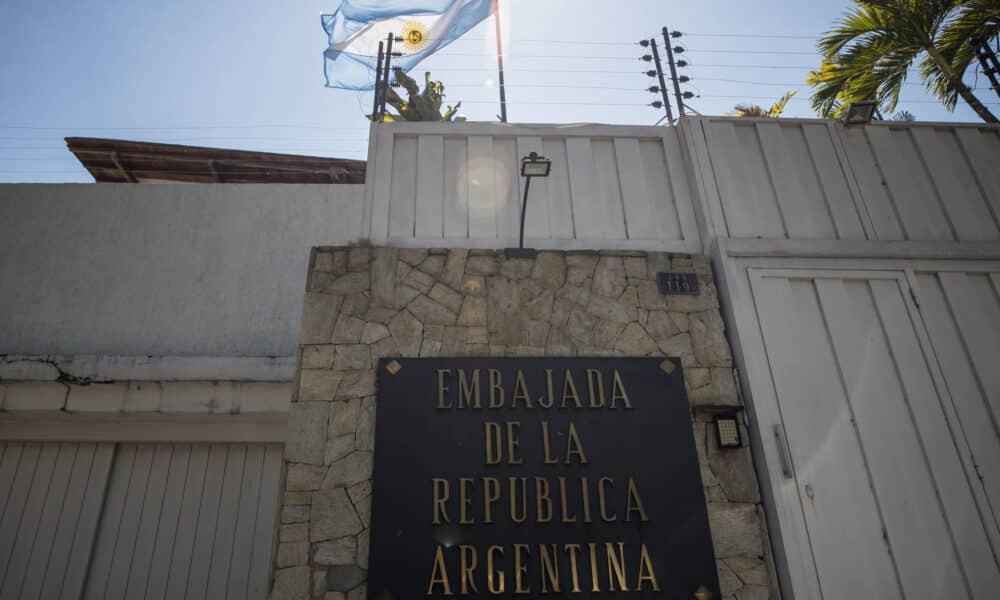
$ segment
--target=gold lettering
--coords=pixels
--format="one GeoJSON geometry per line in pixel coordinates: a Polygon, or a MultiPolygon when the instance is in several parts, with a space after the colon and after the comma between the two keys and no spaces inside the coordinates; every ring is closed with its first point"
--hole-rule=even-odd
{"type": "Polygon", "coordinates": [[[616,368],[613,373],[613,382],[611,402],[610,407],[615,409],[617,400],[622,400],[625,408],[630,409],[632,408],[629,398],[626,392],[620,375],[616,368]]]}
{"type": "Polygon", "coordinates": [[[504,571],[494,571],[494,565],[495,561],[494,556],[495,553],[502,557],[503,553],[503,547],[496,545],[490,545],[487,552],[488,588],[490,594],[498,595],[504,593],[505,583],[505,576],[504,571]]]}
{"type": "Polygon", "coordinates": [[[592,592],[600,592],[600,584],[598,576],[597,564],[596,543],[588,543],[590,561],[592,584],[592,592]]]}
{"type": "Polygon", "coordinates": [[[460,545],[461,577],[461,594],[464,595],[471,593],[478,593],[478,589],[474,579],[474,573],[477,566],[478,558],[474,547],[469,545],[460,545]]]}
{"type": "Polygon", "coordinates": [[[530,589],[523,588],[523,578],[527,571],[527,565],[522,562],[521,555],[522,551],[527,552],[530,557],[530,550],[528,545],[524,544],[514,544],[514,546],[515,586],[514,593],[530,593],[530,589]]]}
{"type": "Polygon", "coordinates": [[[560,408],[566,408],[568,399],[572,398],[573,401],[576,408],[582,408],[576,386],[572,378],[571,371],[566,368],[564,379],[564,389],[560,408]]]}
{"type": "Polygon", "coordinates": [[[571,592],[577,593],[581,591],[579,583],[577,564],[577,554],[581,549],[581,544],[564,544],[564,549],[570,556],[572,584],[571,592]]]}
{"type": "Polygon", "coordinates": [[[524,402],[526,408],[533,408],[533,405],[527,391],[526,384],[522,370],[518,369],[516,379],[514,391],[511,402],[511,408],[516,408],[517,401],[520,399],[524,402]]]}
{"type": "Polygon", "coordinates": [[[446,394],[448,388],[445,382],[446,376],[451,374],[451,369],[438,369],[438,409],[451,408],[451,404],[445,404],[446,394]]]}
{"type": "Polygon", "coordinates": [[[512,465],[523,464],[523,458],[517,457],[517,451],[519,444],[517,428],[518,429],[520,425],[520,421],[512,421],[507,423],[508,460],[507,463],[512,465]]]}
{"type": "Polygon", "coordinates": [[[447,515],[445,504],[449,497],[449,483],[447,479],[437,478],[432,478],[433,494],[434,499],[433,504],[433,513],[432,524],[450,523],[450,521],[447,515]]]}
{"type": "Polygon", "coordinates": [[[467,382],[464,368],[458,370],[460,389],[459,388],[458,408],[468,407],[481,408],[481,402],[479,384],[480,369],[474,369],[471,381],[467,382]]]}
{"type": "Polygon", "coordinates": [[[490,385],[489,404],[489,408],[501,408],[504,404],[504,391],[502,386],[502,382],[499,371],[495,369],[488,369],[490,385]]]}
{"type": "Polygon", "coordinates": [[[460,525],[470,525],[475,523],[474,518],[468,516],[472,504],[471,487],[473,483],[473,479],[469,478],[459,478],[460,496],[460,525]]]}
{"type": "Polygon", "coordinates": [[[542,408],[551,408],[554,403],[554,395],[552,371],[551,369],[545,369],[546,375],[546,382],[547,394],[539,397],[537,401],[542,408]]]}
{"type": "Polygon", "coordinates": [[[626,521],[631,521],[631,513],[635,510],[639,515],[640,521],[645,522],[649,520],[645,511],[638,493],[636,485],[633,478],[629,476],[628,481],[627,506],[627,512],[626,521]]]}
{"type": "Polygon", "coordinates": [[[608,477],[601,477],[598,483],[599,507],[602,520],[608,522],[612,522],[616,521],[616,514],[613,514],[609,517],[606,512],[606,500],[605,487],[604,489],[605,482],[613,484],[613,479],[608,477]]]}
{"type": "Polygon", "coordinates": [[[484,422],[486,465],[499,464],[502,459],[502,436],[500,424],[495,422],[484,422]]]}
{"type": "Polygon", "coordinates": [[[605,398],[603,386],[603,378],[601,372],[595,369],[587,369],[586,371],[590,404],[590,408],[599,408],[605,406],[605,398]]]}
{"type": "Polygon", "coordinates": [[[588,464],[588,461],[585,455],[580,438],[572,421],[569,423],[569,432],[567,442],[567,450],[565,464],[570,464],[570,457],[575,454],[578,456],[577,461],[580,464],[588,464]]]}
{"type": "Polygon", "coordinates": [[[588,477],[581,477],[580,479],[581,485],[582,501],[584,516],[584,523],[591,523],[592,521],[590,507],[590,502],[588,481],[588,477]]]}
{"type": "Polygon", "coordinates": [[[510,497],[510,515],[512,520],[516,523],[523,523],[526,519],[527,502],[526,483],[526,477],[509,477],[510,497]],[[519,479],[521,483],[521,492],[520,496],[521,512],[520,516],[517,515],[516,498],[517,494],[516,487],[516,483],[519,479]]]}
{"type": "Polygon", "coordinates": [[[550,441],[547,421],[541,421],[543,441],[544,464],[557,464],[559,461],[558,457],[551,457],[550,452],[550,441]]]}
{"type": "Polygon", "coordinates": [[[615,552],[614,544],[607,542],[605,544],[608,562],[609,592],[616,591],[615,586],[615,581],[617,580],[620,591],[629,591],[625,574],[624,563],[624,542],[617,542],[618,550],[617,556],[615,552]]]}
{"type": "Polygon", "coordinates": [[[449,583],[446,565],[444,558],[442,545],[437,545],[431,577],[426,595],[433,595],[435,584],[440,584],[443,588],[444,595],[453,595],[449,583]]]}
{"type": "Polygon", "coordinates": [[[548,481],[543,477],[535,477],[536,497],[536,523],[547,523],[552,521],[552,502],[550,496],[550,489],[548,481]]]}
{"type": "Polygon", "coordinates": [[[541,593],[548,593],[550,585],[553,593],[560,593],[560,588],[558,566],[558,560],[555,555],[557,551],[555,544],[551,544],[551,551],[547,545],[538,545],[540,560],[541,572],[541,593]]]}
{"type": "Polygon", "coordinates": [[[658,583],[648,551],[644,543],[641,547],[640,565],[637,584],[634,591],[643,591],[642,585],[643,581],[650,581],[653,591],[660,591],[661,589],[658,583]]]}
{"type": "Polygon", "coordinates": [[[577,521],[575,514],[570,519],[568,515],[568,505],[566,483],[566,477],[558,477],[560,493],[561,509],[561,522],[566,523],[572,523],[577,521]]]}
{"type": "Polygon", "coordinates": [[[498,479],[491,477],[483,477],[484,491],[484,516],[483,523],[494,523],[492,516],[492,504],[496,503],[500,497],[500,485],[498,479]]]}

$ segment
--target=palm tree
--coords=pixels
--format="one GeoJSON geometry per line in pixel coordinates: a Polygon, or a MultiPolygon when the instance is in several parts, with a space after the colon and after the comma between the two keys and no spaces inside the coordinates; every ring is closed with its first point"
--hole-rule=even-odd
{"type": "Polygon", "coordinates": [[[960,96],[985,122],[997,122],[996,117],[979,100],[962,80],[963,71],[957,71],[937,45],[945,25],[958,14],[959,0],[854,0],[857,7],[845,15],[817,44],[824,57],[820,70],[810,72],[807,82],[813,87],[812,106],[822,116],[838,116],[846,105],[859,100],[875,100],[886,114],[894,111],[910,68],[918,60],[923,81],[933,93],[947,105],[948,94],[960,96]]]}
{"type": "MultiPolygon", "coordinates": [[[[445,95],[443,82],[437,81],[431,81],[429,72],[425,72],[425,89],[421,92],[415,80],[407,75],[401,68],[395,67],[393,71],[395,80],[407,93],[409,99],[405,100],[391,87],[387,89],[386,102],[397,110],[396,114],[387,112],[383,121],[389,122],[398,121],[459,121],[465,118],[456,116],[461,101],[454,106],[449,105],[444,113],[440,112],[445,95]]],[[[373,119],[373,115],[368,115],[369,120],[373,119]]]]}
{"type": "Polygon", "coordinates": [[[798,90],[793,90],[788,92],[776,102],[766,109],[758,105],[748,104],[740,104],[736,106],[731,114],[735,116],[744,117],[779,118],[783,112],[789,100],[796,94],[798,90]]]}
{"type": "MultiPolygon", "coordinates": [[[[942,54],[950,60],[952,68],[957,72],[965,72],[976,57],[976,48],[992,39],[1000,41],[1000,0],[965,0],[959,8],[956,17],[946,25],[939,39],[942,54]]],[[[957,100],[957,94],[947,88],[946,81],[935,79],[933,83],[935,93],[942,98],[946,105],[954,106],[957,100]]],[[[996,93],[1000,98],[1000,89],[995,89],[996,93]]]]}

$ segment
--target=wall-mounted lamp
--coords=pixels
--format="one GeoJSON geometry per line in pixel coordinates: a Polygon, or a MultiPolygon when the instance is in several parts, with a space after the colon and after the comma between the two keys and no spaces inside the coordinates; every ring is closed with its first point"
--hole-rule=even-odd
{"type": "Polygon", "coordinates": [[[530,248],[524,248],[524,232],[527,202],[531,179],[535,177],[547,177],[550,173],[552,161],[532,151],[528,156],[521,158],[521,176],[526,178],[520,221],[519,248],[505,248],[505,254],[506,258],[534,258],[537,254],[537,250],[530,248]]]}
{"type": "Polygon", "coordinates": [[[736,412],[728,412],[730,413],[717,414],[714,419],[716,430],[718,443],[720,448],[738,448],[742,447],[742,439],[738,420],[738,416],[736,412]]]}
{"type": "Polygon", "coordinates": [[[877,106],[874,101],[860,101],[850,104],[844,111],[841,118],[843,125],[865,125],[871,122],[876,111],[877,106]]]}

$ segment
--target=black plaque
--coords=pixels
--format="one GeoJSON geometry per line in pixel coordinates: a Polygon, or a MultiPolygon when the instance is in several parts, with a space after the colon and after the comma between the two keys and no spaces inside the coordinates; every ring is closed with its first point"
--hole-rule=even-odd
{"type": "Polygon", "coordinates": [[[471,358],[383,359],[378,365],[375,461],[368,597],[377,600],[457,597],[692,598],[701,590],[719,598],[716,568],[681,367],[675,358],[471,358]],[[479,408],[475,404],[475,372],[478,376],[479,408]],[[516,433],[513,456],[508,432],[516,433]]]}
{"type": "Polygon", "coordinates": [[[657,281],[660,292],[667,295],[699,295],[699,290],[698,280],[696,273],[674,272],[659,272],[657,275],[657,281]]]}

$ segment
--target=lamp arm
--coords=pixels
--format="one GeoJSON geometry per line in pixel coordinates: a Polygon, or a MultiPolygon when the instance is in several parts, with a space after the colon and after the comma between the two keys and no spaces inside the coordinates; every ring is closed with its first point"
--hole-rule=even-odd
{"type": "Polygon", "coordinates": [[[527,202],[529,189],[532,176],[526,175],[526,180],[521,212],[520,219],[520,225],[519,248],[524,249],[524,233],[526,213],[527,202]]]}

